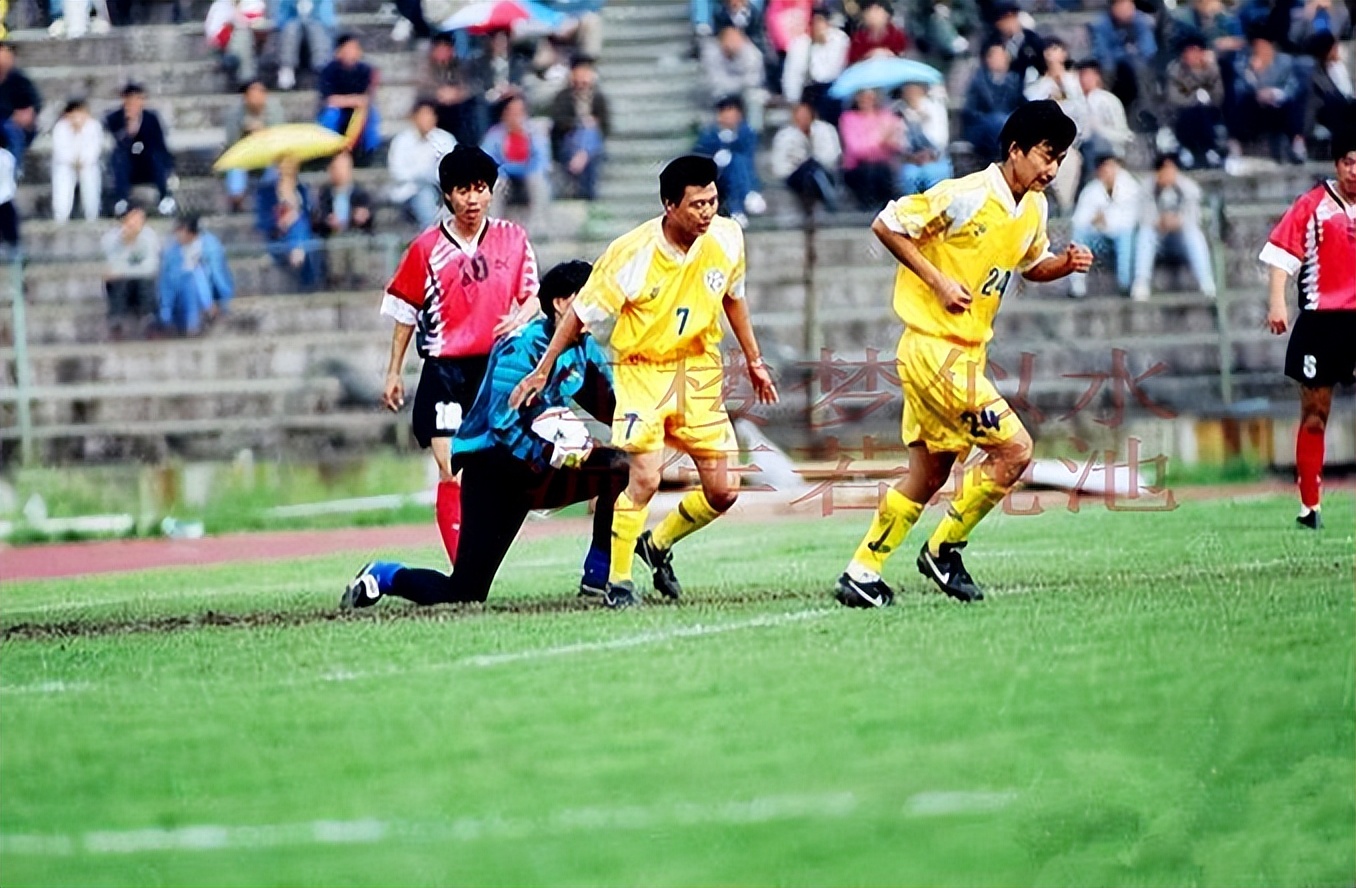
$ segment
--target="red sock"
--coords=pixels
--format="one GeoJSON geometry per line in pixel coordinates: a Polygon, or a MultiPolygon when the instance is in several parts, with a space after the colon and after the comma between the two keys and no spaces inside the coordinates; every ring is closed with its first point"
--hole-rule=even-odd
{"type": "Polygon", "coordinates": [[[438,486],[436,501],[436,521],[451,564],[455,565],[461,527],[461,493],[459,484],[455,481],[441,481],[438,486]]]}
{"type": "Polygon", "coordinates": [[[1297,435],[1296,459],[1299,491],[1302,505],[1306,508],[1316,508],[1320,502],[1321,477],[1324,459],[1325,435],[1323,430],[1311,429],[1301,424],[1297,435]]]}

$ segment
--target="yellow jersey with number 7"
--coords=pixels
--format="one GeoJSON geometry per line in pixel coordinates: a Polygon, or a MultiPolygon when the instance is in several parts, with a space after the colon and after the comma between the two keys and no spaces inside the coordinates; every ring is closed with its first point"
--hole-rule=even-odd
{"type": "Polygon", "coordinates": [[[574,309],[585,325],[595,325],[610,317],[617,318],[609,344],[618,362],[660,363],[715,352],[724,334],[721,324],[724,297],[743,298],[746,266],[743,233],[736,221],[718,216],[684,255],[663,235],[662,218],[652,219],[614,241],[595,264],[588,281],[575,300],[574,309]]]}
{"type": "Polygon", "coordinates": [[[923,193],[892,201],[878,217],[891,229],[916,241],[921,252],[942,274],[967,288],[974,298],[968,310],[959,314],[948,312],[937,293],[901,263],[895,281],[894,308],[909,330],[947,340],[962,346],[984,346],[993,336],[993,322],[1004,296],[1014,285],[1014,277],[1051,255],[1046,227],[1048,211],[1045,195],[1030,190],[1017,202],[997,165],[991,165],[978,173],[942,182],[923,193]]]}

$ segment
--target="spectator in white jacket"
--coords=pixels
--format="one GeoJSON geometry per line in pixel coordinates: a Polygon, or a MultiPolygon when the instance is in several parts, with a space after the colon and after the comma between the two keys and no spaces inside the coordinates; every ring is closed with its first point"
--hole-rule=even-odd
{"type": "Polygon", "coordinates": [[[1117,96],[1104,88],[1102,70],[1097,60],[1085,60],[1077,64],[1078,79],[1086,102],[1086,117],[1080,124],[1082,139],[1080,149],[1085,168],[1091,168],[1093,160],[1104,154],[1116,154],[1124,157],[1135,136],[1128,124],[1125,107],[1117,96]]]}
{"type": "MultiPolygon", "coordinates": [[[[1118,158],[1105,153],[1096,159],[1094,178],[1085,186],[1080,194],[1071,219],[1073,242],[1087,245],[1097,258],[1104,258],[1108,250],[1114,250],[1117,285],[1123,295],[1131,291],[1135,257],[1134,241],[1142,210],[1142,190],[1132,175],[1123,168],[1118,158]]],[[[1080,298],[1086,295],[1086,274],[1071,275],[1071,296],[1080,298]]]]}
{"type": "Polygon", "coordinates": [[[1200,292],[1211,299],[1217,295],[1208,242],[1202,229],[1200,216],[1202,196],[1200,187],[1180,172],[1175,155],[1163,154],[1154,159],[1155,176],[1143,192],[1140,224],[1136,242],[1135,278],[1130,296],[1137,301],[1147,300],[1151,294],[1151,278],[1156,261],[1162,257],[1186,262],[1196,279],[1200,292]]]}
{"type": "Polygon", "coordinates": [[[77,184],[80,191],[82,211],[86,220],[98,219],[101,199],[101,159],[104,133],[100,123],[91,117],[86,102],[82,99],[71,99],[67,104],[52,133],[52,181],[54,218],[59,224],[70,220],[77,184]]]}
{"type": "Polygon", "coordinates": [[[779,131],[773,139],[769,161],[773,175],[785,182],[788,188],[799,196],[805,209],[810,211],[816,202],[823,202],[830,213],[837,210],[837,197],[836,176],[842,150],[837,130],[833,125],[817,119],[814,107],[806,100],[794,107],[792,123],[779,131]]]}
{"type": "Polygon", "coordinates": [[[388,155],[388,167],[392,181],[389,198],[403,207],[412,220],[422,227],[428,227],[438,220],[443,210],[443,201],[439,185],[438,166],[443,155],[450,152],[457,145],[455,137],[437,127],[437,109],[432,101],[418,100],[411,115],[411,127],[397,134],[392,140],[388,155]]]}
{"type": "Polygon", "coordinates": [[[811,18],[810,31],[793,39],[787,51],[781,79],[782,94],[789,103],[804,101],[813,104],[819,117],[830,125],[836,126],[838,115],[841,111],[841,102],[828,96],[829,87],[846,68],[851,39],[844,31],[833,26],[825,9],[816,6],[811,18]]]}

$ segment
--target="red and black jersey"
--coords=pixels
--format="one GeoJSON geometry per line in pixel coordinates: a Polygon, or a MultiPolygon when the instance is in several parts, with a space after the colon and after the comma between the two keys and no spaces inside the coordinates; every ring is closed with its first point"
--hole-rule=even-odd
{"type": "Polygon", "coordinates": [[[1262,261],[1298,277],[1299,306],[1302,311],[1356,311],[1356,204],[1347,202],[1340,193],[1335,182],[1329,179],[1302,195],[1276,225],[1259,257],[1262,261]]]}

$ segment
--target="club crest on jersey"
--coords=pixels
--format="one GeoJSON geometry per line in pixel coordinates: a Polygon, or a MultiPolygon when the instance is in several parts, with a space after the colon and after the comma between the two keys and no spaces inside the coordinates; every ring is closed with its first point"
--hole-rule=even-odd
{"type": "Polygon", "coordinates": [[[718,269],[712,269],[705,274],[704,281],[709,290],[713,293],[721,293],[725,287],[726,281],[726,277],[724,273],[718,269]]]}

